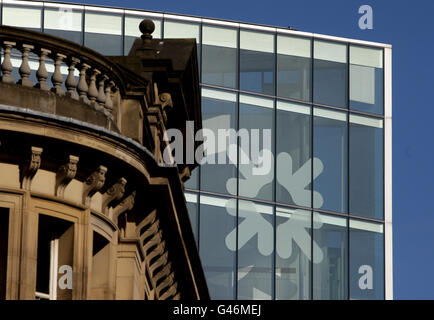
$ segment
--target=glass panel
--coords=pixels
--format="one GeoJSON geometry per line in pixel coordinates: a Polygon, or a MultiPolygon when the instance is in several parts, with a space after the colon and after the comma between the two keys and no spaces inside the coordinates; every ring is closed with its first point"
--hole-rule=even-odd
{"type": "Polygon", "coordinates": [[[200,24],[192,22],[180,21],[164,20],[164,39],[177,38],[186,38],[190,39],[192,38],[196,39],[199,74],[200,76],[200,64],[201,66],[200,59],[201,55],[200,46],[200,24]]]}
{"type": "Polygon", "coordinates": [[[277,40],[277,96],[307,101],[311,101],[311,40],[309,39],[278,35],[277,40]]]}
{"type": "Polygon", "coordinates": [[[37,31],[41,31],[41,24],[42,6],[42,2],[39,7],[35,2],[36,5],[28,6],[12,5],[8,5],[4,4],[2,11],[2,24],[15,27],[23,27],[28,29],[37,31]]]}
{"type": "Polygon", "coordinates": [[[191,175],[189,179],[184,183],[185,188],[194,189],[196,190],[199,189],[199,175],[200,167],[196,167],[191,173],[191,175]]]}
{"type": "Polygon", "coordinates": [[[235,299],[235,289],[234,282],[235,278],[236,248],[236,200],[205,196],[200,196],[200,234],[207,237],[202,236],[199,241],[200,254],[203,268],[206,276],[209,292],[212,299],[224,300],[227,299],[235,299]]]}
{"type": "Polygon", "coordinates": [[[274,151],[274,100],[246,95],[240,95],[240,128],[239,149],[241,152],[239,158],[239,195],[246,197],[265,200],[273,200],[274,196],[274,159],[272,155],[274,151]]]}
{"type": "Polygon", "coordinates": [[[350,128],[349,133],[350,145],[349,164],[350,168],[349,179],[349,188],[350,196],[349,201],[351,214],[370,218],[383,219],[383,120],[355,115],[350,115],[350,128]]]}
{"type": "Polygon", "coordinates": [[[276,299],[283,300],[303,300],[310,299],[311,275],[311,248],[312,244],[311,231],[311,214],[309,211],[277,207],[276,210],[276,223],[277,227],[276,232],[276,299]]]}
{"type": "Polygon", "coordinates": [[[85,46],[97,51],[105,55],[111,55],[115,56],[122,55],[122,16],[119,14],[95,12],[85,12],[85,46]]]}
{"type": "Polygon", "coordinates": [[[372,300],[376,299],[380,300],[384,299],[384,242],[383,225],[381,224],[366,222],[350,219],[350,299],[367,299],[372,300]]]}
{"type": "Polygon", "coordinates": [[[201,165],[201,190],[223,193],[237,194],[237,181],[236,177],[237,173],[237,156],[236,149],[229,152],[229,144],[236,146],[236,141],[235,132],[237,129],[237,96],[235,93],[203,88],[202,91],[202,117],[203,121],[204,135],[209,136],[204,138],[205,142],[205,149],[206,163],[201,165]],[[222,135],[230,129],[232,129],[232,134],[222,135]],[[233,186],[228,188],[228,184],[233,186]]]}
{"type": "Polygon", "coordinates": [[[243,90],[261,93],[271,95],[275,94],[274,84],[275,54],[274,35],[267,33],[242,30],[240,32],[240,89],[243,90]]]}
{"type": "Polygon", "coordinates": [[[186,191],[185,196],[187,203],[187,207],[189,215],[191,225],[192,229],[197,244],[198,240],[198,195],[193,193],[187,193],[186,191]]]}
{"type": "Polygon", "coordinates": [[[237,55],[238,33],[236,29],[213,26],[208,26],[204,25],[202,30],[203,34],[202,45],[203,54],[202,61],[202,83],[232,88],[237,88],[237,55]]]}
{"type": "Polygon", "coordinates": [[[348,280],[347,233],[347,219],[345,218],[315,213],[313,217],[315,226],[314,230],[313,255],[314,259],[313,272],[313,299],[338,300],[348,299],[348,280]]]}
{"type": "Polygon", "coordinates": [[[273,207],[268,205],[262,205],[249,201],[239,200],[239,222],[238,226],[239,230],[238,241],[238,299],[242,300],[255,299],[268,300],[272,298],[272,290],[273,274],[272,272],[274,247],[273,234],[273,223],[274,219],[273,212],[273,207]]]}
{"type": "Polygon", "coordinates": [[[74,10],[67,8],[45,8],[44,13],[44,32],[49,34],[63,38],[77,43],[82,44],[83,40],[82,27],[82,10],[74,10]]]}
{"type": "Polygon", "coordinates": [[[276,193],[277,202],[292,204],[308,207],[311,207],[311,173],[312,169],[311,158],[311,107],[304,105],[277,101],[277,140],[277,172],[276,176],[277,180],[276,193]]]}
{"type": "Polygon", "coordinates": [[[316,103],[340,107],[347,107],[347,46],[344,44],[340,44],[317,40],[314,40],[314,102],[316,103]]]}
{"type": "Polygon", "coordinates": [[[124,51],[124,55],[128,55],[129,52],[136,38],[140,38],[142,34],[139,29],[139,24],[145,19],[149,19],[153,21],[155,25],[155,29],[152,34],[153,38],[157,38],[158,39],[162,38],[162,20],[154,17],[129,15],[125,15],[125,29],[124,46],[125,50],[124,51]]]}
{"type": "Polygon", "coordinates": [[[379,114],[383,114],[383,49],[369,48],[357,46],[350,46],[350,108],[354,110],[379,114]]]}
{"type": "Polygon", "coordinates": [[[314,173],[319,176],[315,179],[314,186],[315,192],[319,193],[317,197],[314,197],[314,208],[321,208],[327,210],[347,213],[347,114],[343,112],[332,111],[318,108],[314,108],[314,156],[316,159],[314,163],[314,173]]]}

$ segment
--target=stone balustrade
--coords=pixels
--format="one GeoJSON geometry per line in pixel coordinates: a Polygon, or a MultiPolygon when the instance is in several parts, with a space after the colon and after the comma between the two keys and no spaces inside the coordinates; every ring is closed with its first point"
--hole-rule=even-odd
{"type": "Polygon", "coordinates": [[[0,45],[2,49],[1,76],[1,83],[15,84],[25,87],[33,87],[45,91],[50,91],[60,96],[66,96],[86,104],[95,109],[104,113],[107,117],[112,118],[113,102],[113,93],[120,89],[125,88],[123,71],[119,70],[111,61],[104,56],[92,50],[69,41],[37,32],[5,26],[0,26],[0,45]],[[19,72],[13,72],[13,60],[20,60],[19,72]],[[38,70],[32,70],[30,63],[38,63],[38,70]],[[54,71],[50,74],[47,69],[49,63],[54,71]],[[67,75],[62,74],[61,68],[67,69],[67,75]]]}

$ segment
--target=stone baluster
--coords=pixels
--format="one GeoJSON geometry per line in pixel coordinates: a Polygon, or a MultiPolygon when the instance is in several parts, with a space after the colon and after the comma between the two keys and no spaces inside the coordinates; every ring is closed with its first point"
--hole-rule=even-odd
{"type": "Polygon", "coordinates": [[[98,85],[98,94],[97,101],[103,108],[105,105],[106,100],[105,87],[105,83],[108,79],[109,78],[105,75],[102,75],[100,78],[98,85]]]}
{"type": "Polygon", "coordinates": [[[87,104],[90,102],[87,96],[89,88],[87,82],[86,77],[86,73],[87,71],[90,67],[91,66],[85,63],[80,64],[80,71],[79,82],[77,88],[79,95],[79,100],[87,104]]]}
{"type": "Polygon", "coordinates": [[[96,80],[97,76],[101,73],[99,70],[95,69],[93,69],[91,74],[89,87],[88,94],[89,99],[91,103],[91,105],[92,103],[94,106],[98,96],[98,90],[96,86],[96,80]]]}
{"type": "Polygon", "coordinates": [[[14,46],[16,46],[15,42],[4,41],[4,48],[5,46],[4,53],[4,57],[3,62],[1,66],[2,72],[2,82],[5,83],[14,83],[14,79],[11,75],[12,70],[13,72],[13,67],[11,61],[11,51],[14,46]]]}
{"type": "Polygon", "coordinates": [[[113,109],[113,101],[111,97],[111,93],[112,89],[115,85],[116,84],[112,81],[108,81],[110,82],[106,85],[105,92],[106,99],[105,102],[105,109],[109,112],[111,113],[113,109]]]}
{"type": "Polygon", "coordinates": [[[33,82],[29,79],[31,72],[31,71],[28,60],[29,54],[32,49],[34,49],[34,46],[30,45],[23,44],[21,50],[22,54],[22,58],[21,65],[19,69],[19,73],[21,77],[21,78],[17,83],[23,85],[21,86],[29,87],[33,87],[33,82]]]}
{"type": "Polygon", "coordinates": [[[79,100],[79,96],[77,92],[76,91],[77,83],[74,74],[76,67],[77,64],[80,63],[80,60],[76,58],[72,57],[68,62],[68,75],[65,84],[68,92],[65,94],[75,100],[79,100]]]}
{"type": "Polygon", "coordinates": [[[59,95],[63,95],[66,93],[65,92],[62,87],[63,80],[64,80],[60,70],[62,62],[66,57],[65,55],[58,53],[56,54],[55,65],[55,69],[51,79],[53,84],[54,88],[52,88],[52,91],[59,95]]]}
{"type": "Polygon", "coordinates": [[[41,48],[40,51],[39,63],[39,67],[36,74],[38,81],[38,83],[34,86],[36,87],[42,89],[40,90],[48,91],[50,90],[50,86],[48,85],[46,81],[49,75],[47,70],[46,67],[46,59],[47,55],[51,53],[51,50],[41,48]]]}

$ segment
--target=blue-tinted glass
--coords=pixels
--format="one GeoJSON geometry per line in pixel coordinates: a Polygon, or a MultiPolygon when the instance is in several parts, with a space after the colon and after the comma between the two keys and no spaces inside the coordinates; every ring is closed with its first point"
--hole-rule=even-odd
{"type": "Polygon", "coordinates": [[[200,167],[196,167],[191,173],[191,175],[189,179],[184,183],[185,188],[193,189],[197,190],[199,187],[199,175],[200,167]]]}
{"type": "Polygon", "coordinates": [[[185,196],[186,196],[188,213],[189,213],[189,217],[192,229],[196,242],[197,244],[198,242],[198,199],[197,201],[198,197],[196,194],[191,193],[186,193],[185,196]]]}
{"type": "Polygon", "coordinates": [[[208,26],[204,25],[202,31],[202,83],[232,88],[237,88],[237,54],[238,34],[236,29],[213,26],[208,26]]]}
{"type": "MultiPolygon", "coordinates": [[[[218,135],[221,130],[233,129],[235,131],[237,128],[237,111],[236,94],[227,92],[205,89],[202,90],[202,110],[203,128],[211,131],[214,135],[210,139],[214,144],[214,148],[205,149],[206,163],[201,165],[201,190],[223,193],[227,193],[236,194],[236,186],[234,189],[228,188],[228,181],[236,185],[237,165],[237,160],[236,155],[229,158],[229,139],[219,141],[221,140],[218,135]]],[[[236,138],[232,143],[236,145],[236,138]]]]}
{"type": "Polygon", "coordinates": [[[350,299],[357,299],[380,300],[384,299],[384,244],[383,225],[376,224],[351,220],[350,226],[350,299]]]}
{"type": "Polygon", "coordinates": [[[276,200],[278,202],[307,207],[311,207],[311,173],[312,169],[311,154],[311,111],[309,106],[278,101],[277,104],[277,139],[276,143],[277,147],[276,200]]]}
{"type": "Polygon", "coordinates": [[[274,219],[273,206],[261,205],[252,201],[246,201],[240,200],[238,211],[239,216],[238,223],[239,232],[238,237],[238,299],[242,300],[251,299],[272,299],[272,290],[273,272],[272,274],[273,256],[274,251],[273,244],[273,223],[274,219]]]}
{"type": "Polygon", "coordinates": [[[347,212],[347,128],[347,117],[346,113],[339,112],[316,108],[314,110],[314,157],[316,158],[314,164],[314,174],[318,176],[314,180],[314,191],[318,193],[314,200],[314,208],[319,208],[332,211],[343,212],[347,212]]]}
{"type": "Polygon", "coordinates": [[[200,196],[200,233],[199,246],[201,261],[205,274],[210,295],[212,299],[235,299],[235,288],[234,284],[235,278],[236,246],[236,211],[236,199],[231,200],[223,198],[200,196]]]}
{"type": "Polygon", "coordinates": [[[315,103],[340,107],[347,108],[348,90],[348,75],[347,62],[346,51],[347,53],[346,45],[341,44],[337,44],[321,41],[315,41],[314,52],[314,95],[313,99],[315,103]]]}
{"type": "Polygon", "coordinates": [[[45,8],[44,13],[44,32],[49,34],[69,40],[75,42],[79,44],[83,44],[82,21],[82,11],[63,8],[45,8]]]}
{"type": "Polygon", "coordinates": [[[311,101],[311,41],[307,39],[291,37],[278,36],[277,49],[277,96],[306,101],[311,101]]]}
{"type": "Polygon", "coordinates": [[[383,50],[381,49],[355,46],[350,46],[350,108],[354,110],[379,114],[383,114],[383,86],[384,81],[383,72],[383,50]]]}
{"type": "Polygon", "coordinates": [[[85,46],[86,46],[102,54],[109,56],[117,56],[122,55],[122,37],[117,35],[112,35],[92,33],[85,33],[85,46]]]}
{"type": "Polygon", "coordinates": [[[241,31],[240,36],[240,89],[243,90],[261,93],[270,95],[274,95],[274,80],[275,64],[274,37],[273,35],[259,32],[241,31]]]}
{"type": "Polygon", "coordinates": [[[349,162],[349,189],[350,195],[349,200],[350,210],[350,214],[370,218],[383,219],[383,124],[383,120],[352,115],[350,116],[349,143],[350,147],[349,162]]]}
{"type": "Polygon", "coordinates": [[[277,207],[276,212],[276,299],[283,300],[303,300],[310,299],[311,295],[311,259],[312,255],[311,245],[312,247],[311,228],[312,220],[310,211],[277,207]]]}
{"type": "Polygon", "coordinates": [[[274,152],[274,101],[271,99],[264,99],[251,96],[242,95],[240,98],[240,130],[239,149],[241,152],[239,158],[239,195],[250,198],[266,200],[273,200],[274,196],[274,159],[272,155],[274,152]]]}
{"type": "Polygon", "coordinates": [[[110,55],[117,56],[122,55],[122,16],[118,14],[113,14],[97,12],[85,12],[85,36],[84,45],[102,54],[110,56],[110,55]]]}
{"type": "Polygon", "coordinates": [[[345,218],[330,216],[322,214],[314,213],[313,260],[314,258],[313,271],[313,299],[321,300],[325,299],[330,300],[340,300],[348,298],[348,256],[347,251],[348,247],[347,240],[347,219],[345,218]]]}

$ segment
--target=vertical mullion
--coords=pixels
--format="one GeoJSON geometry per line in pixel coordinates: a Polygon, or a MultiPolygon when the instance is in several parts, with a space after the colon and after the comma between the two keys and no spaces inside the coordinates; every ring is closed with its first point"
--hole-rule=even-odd
{"type": "Polygon", "coordinates": [[[313,262],[313,252],[314,230],[314,217],[313,213],[314,203],[314,196],[313,198],[314,190],[313,176],[314,156],[314,118],[313,114],[314,84],[314,40],[312,37],[311,42],[311,101],[310,108],[311,112],[310,117],[311,131],[310,129],[311,137],[310,141],[311,147],[310,153],[311,161],[311,209],[310,213],[311,219],[311,249],[310,256],[311,260],[310,267],[311,267],[310,274],[310,299],[313,300],[314,277],[313,274],[314,267],[313,262]]]}
{"type": "MultiPolygon", "coordinates": [[[[278,61],[277,52],[278,38],[277,31],[275,35],[274,48],[274,53],[275,57],[274,62],[274,93],[276,97],[274,100],[274,131],[273,135],[274,139],[274,148],[273,157],[274,161],[273,184],[274,188],[272,197],[274,203],[278,202],[277,201],[277,101],[278,71],[277,67],[278,61]]],[[[273,253],[272,268],[273,272],[272,277],[272,285],[271,292],[272,300],[276,300],[276,253],[276,246],[277,236],[276,234],[277,226],[276,205],[274,205],[273,216],[273,253]]]]}
{"type": "MultiPolygon", "coordinates": [[[[239,230],[238,225],[239,219],[239,198],[238,200],[239,192],[239,159],[240,155],[239,148],[239,140],[240,138],[237,134],[237,177],[236,212],[236,245],[235,268],[234,280],[235,292],[235,299],[238,300],[238,266],[239,262],[238,260],[239,250],[238,246],[239,230]]],[[[237,104],[237,130],[239,130],[240,122],[240,106],[239,99],[240,77],[240,54],[241,56],[240,41],[241,31],[238,27],[238,37],[237,42],[238,52],[237,56],[238,60],[237,70],[238,76],[238,80],[237,87],[238,85],[237,104]]]]}
{"type": "Polygon", "coordinates": [[[346,133],[347,135],[347,216],[348,214],[347,221],[347,300],[351,299],[350,298],[350,217],[350,158],[350,113],[351,115],[350,106],[350,46],[347,42],[347,101],[348,105],[347,127],[346,133]]]}

